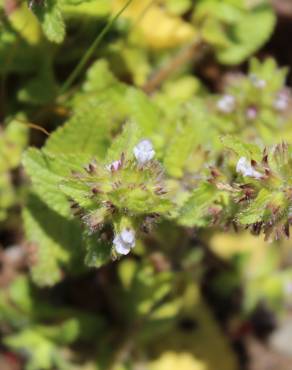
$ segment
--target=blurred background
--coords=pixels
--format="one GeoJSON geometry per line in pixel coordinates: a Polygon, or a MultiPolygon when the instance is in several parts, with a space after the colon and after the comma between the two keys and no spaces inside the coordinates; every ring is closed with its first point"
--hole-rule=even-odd
{"type": "MultiPolygon", "coordinates": [[[[103,60],[107,64],[98,73],[98,83],[105,87],[111,80],[109,69],[117,80],[145,92],[164,113],[165,120],[183,115],[179,110],[187,101],[200,101],[208,111],[207,119],[219,129],[216,134],[236,131],[234,121],[243,123],[239,136],[272,145],[279,139],[292,143],[292,102],[291,98],[292,70],[292,0],[134,0],[113,24],[84,63],[82,71],[71,80],[72,72],[109,21],[127,2],[120,0],[30,0],[0,0],[0,370],[277,370],[292,370],[292,245],[289,237],[269,242],[262,236],[232,225],[214,225],[210,228],[173,226],[170,221],[161,221],[130,256],[109,263],[99,268],[84,267],[82,252],[72,255],[79,247],[78,228],[73,233],[69,222],[63,230],[53,227],[62,221],[40,203],[33,211],[27,211],[31,182],[21,163],[22,154],[30,145],[41,149],[50,134],[74,114],[76,105],[90,99],[90,76],[86,72],[96,61],[103,60]],[[258,73],[256,82],[285,92],[285,97],[263,117],[257,116],[258,93],[250,93],[249,84],[255,84],[253,73],[258,73]],[[244,112],[221,117],[214,106],[222,97],[232,93],[243,99],[244,112]],[[64,231],[72,237],[63,249],[59,247],[59,235],[64,231]],[[34,211],[44,211],[42,218],[35,217],[34,211]],[[261,123],[267,119],[268,129],[261,123]],[[257,62],[250,63],[251,58],[257,58],[257,62]]],[[[200,144],[212,150],[213,142],[207,131],[197,148],[199,160],[193,159],[199,169],[205,157],[200,144]]],[[[114,98],[109,110],[120,109],[118,98],[114,98]]],[[[175,177],[179,177],[170,163],[166,169],[175,177]]],[[[113,98],[103,95],[104,105],[113,98]]],[[[220,147],[215,147],[220,162],[220,147]]],[[[93,99],[101,99],[96,91],[93,99]]]]}

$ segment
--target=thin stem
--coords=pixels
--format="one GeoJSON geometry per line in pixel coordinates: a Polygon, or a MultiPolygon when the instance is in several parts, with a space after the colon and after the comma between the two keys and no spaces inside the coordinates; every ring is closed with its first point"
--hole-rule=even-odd
{"type": "Polygon", "coordinates": [[[99,35],[96,38],[92,44],[87,50],[79,63],[72,72],[63,85],[60,90],[60,94],[62,94],[67,91],[67,89],[71,87],[71,86],[78,76],[94,52],[96,48],[100,43],[116,21],[120,16],[123,13],[133,0],[128,0],[126,3],[118,13],[110,19],[99,35]]]}
{"type": "Polygon", "coordinates": [[[17,121],[17,122],[26,126],[42,132],[45,134],[45,135],[50,136],[50,133],[43,127],[34,123],[17,118],[14,120],[17,121]]]}

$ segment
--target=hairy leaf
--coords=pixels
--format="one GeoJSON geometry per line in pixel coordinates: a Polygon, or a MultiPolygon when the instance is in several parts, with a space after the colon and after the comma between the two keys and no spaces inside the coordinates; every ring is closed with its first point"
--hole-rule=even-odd
{"type": "Polygon", "coordinates": [[[62,266],[73,264],[82,257],[82,233],[81,228],[76,221],[66,219],[47,207],[41,200],[34,196],[31,196],[28,204],[23,213],[24,222],[27,241],[30,243],[33,251],[34,261],[31,269],[32,277],[35,283],[41,286],[52,285],[59,281],[62,277],[62,266]]]}

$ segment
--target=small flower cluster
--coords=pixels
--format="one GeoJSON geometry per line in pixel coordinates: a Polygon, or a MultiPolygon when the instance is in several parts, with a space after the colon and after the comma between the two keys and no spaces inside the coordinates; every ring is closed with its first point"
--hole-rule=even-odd
{"type": "MultiPolygon", "coordinates": [[[[142,166],[145,165],[153,159],[155,155],[155,151],[154,150],[152,144],[150,140],[145,139],[141,141],[133,148],[133,153],[138,164],[142,166]]],[[[121,159],[113,161],[113,162],[108,165],[105,166],[108,171],[115,172],[122,168],[124,161],[124,154],[123,156],[122,154],[121,159]]]]}
{"type": "Polygon", "coordinates": [[[268,74],[264,67],[252,63],[250,67],[250,72],[248,76],[241,75],[231,80],[226,80],[226,89],[224,94],[217,100],[215,108],[215,113],[219,112],[221,117],[232,120],[224,126],[224,121],[215,119],[223,130],[229,130],[233,127],[235,131],[241,130],[247,128],[249,133],[252,130],[257,131],[263,124],[270,128],[277,127],[278,123],[283,123],[283,114],[288,111],[291,100],[290,90],[283,86],[286,73],[285,71],[277,68],[276,65],[272,68],[272,63],[267,60],[267,64],[271,63],[270,68],[275,77],[268,74]]]}
{"type": "MultiPolygon", "coordinates": [[[[120,233],[115,235],[113,242],[114,247],[117,253],[123,255],[127,255],[135,246],[135,232],[129,228],[125,228],[120,233]]],[[[150,162],[155,156],[155,152],[152,144],[150,140],[144,139],[137,144],[134,148],[133,151],[134,156],[137,161],[138,165],[143,166],[150,162]]],[[[120,169],[122,165],[121,159],[114,162],[108,166],[110,171],[116,171],[120,169]]]]}

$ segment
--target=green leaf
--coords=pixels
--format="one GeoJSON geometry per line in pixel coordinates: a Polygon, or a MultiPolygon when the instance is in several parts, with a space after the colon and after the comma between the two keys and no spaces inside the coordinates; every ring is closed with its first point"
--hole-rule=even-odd
{"type": "Polygon", "coordinates": [[[4,220],[7,216],[7,212],[10,207],[12,207],[16,199],[15,198],[15,191],[12,186],[10,175],[7,173],[0,174],[0,221],[4,220]]]}
{"type": "Polygon", "coordinates": [[[22,312],[26,313],[30,313],[33,309],[34,303],[31,290],[31,285],[29,284],[29,280],[23,275],[22,275],[12,282],[9,288],[9,299],[12,303],[15,306],[19,308],[22,312]]]}
{"type": "Polygon", "coordinates": [[[95,207],[97,207],[97,202],[89,197],[90,193],[90,191],[89,187],[84,184],[73,178],[74,179],[65,179],[65,180],[61,182],[59,187],[62,192],[66,195],[68,199],[73,200],[78,203],[79,206],[84,209],[90,210],[95,207]]]}
{"type": "Polygon", "coordinates": [[[244,225],[248,225],[253,224],[257,222],[262,221],[265,213],[267,204],[269,203],[272,197],[272,193],[267,190],[263,188],[259,192],[257,196],[254,200],[252,200],[249,206],[241,212],[238,214],[237,218],[240,223],[244,225]]]}
{"type": "Polygon", "coordinates": [[[192,1],[190,0],[166,0],[165,3],[165,5],[168,11],[171,13],[179,15],[183,15],[185,13],[190,9],[192,5],[192,1]]]}
{"type": "Polygon", "coordinates": [[[78,320],[74,319],[70,319],[58,325],[34,325],[24,329],[14,334],[10,335],[5,338],[5,344],[13,350],[25,354],[27,358],[26,365],[26,370],[50,370],[54,368],[61,370],[67,370],[72,369],[73,364],[70,364],[64,356],[61,345],[68,344],[76,340],[80,329],[78,320]]]}
{"type": "Polygon", "coordinates": [[[111,260],[112,250],[112,243],[105,240],[102,240],[100,236],[96,234],[91,235],[84,235],[84,241],[86,245],[86,253],[85,262],[87,266],[92,267],[98,268],[109,262],[111,260]]]}
{"type": "Polygon", "coordinates": [[[224,64],[234,65],[242,63],[245,59],[256,51],[268,40],[274,29],[276,21],[276,18],[270,6],[264,4],[251,11],[247,11],[234,26],[231,27],[228,34],[230,43],[228,47],[222,49],[218,49],[217,53],[217,57],[220,62],[224,64]]]}
{"type": "Polygon", "coordinates": [[[82,258],[82,231],[80,225],[75,220],[68,220],[58,214],[44,204],[40,199],[35,196],[30,196],[28,204],[23,212],[23,216],[27,241],[36,249],[35,254],[36,260],[31,269],[32,277],[35,283],[41,286],[53,285],[62,278],[62,267],[76,266],[76,271],[80,271],[80,258],[82,258]]]}
{"type": "Polygon", "coordinates": [[[204,25],[202,32],[202,37],[210,44],[215,47],[218,47],[225,48],[229,46],[229,41],[224,29],[224,28],[219,20],[212,18],[208,19],[207,19],[204,25]]]}
{"type": "Polygon", "coordinates": [[[249,159],[260,160],[262,156],[262,153],[258,145],[253,144],[249,144],[244,142],[238,138],[234,136],[230,135],[226,135],[221,138],[221,140],[223,144],[226,148],[231,149],[237,156],[241,157],[245,157],[249,159]]]}
{"type": "Polygon", "coordinates": [[[55,349],[53,343],[44,337],[34,329],[29,328],[12,335],[5,337],[5,344],[12,349],[19,352],[24,351],[29,357],[28,364],[26,368],[28,370],[40,370],[38,369],[51,370],[53,363],[52,359],[53,359],[55,349]]]}
{"type": "Polygon", "coordinates": [[[58,185],[61,181],[66,170],[60,166],[56,166],[51,158],[43,152],[34,148],[30,148],[24,153],[23,164],[32,181],[36,194],[50,206],[55,211],[64,216],[70,216],[70,210],[68,202],[63,193],[58,189],[58,185]]]}
{"type": "MultiPolygon", "coordinates": [[[[188,105],[182,107],[181,112],[182,116],[178,117],[177,122],[173,122],[173,127],[170,133],[169,141],[166,146],[163,163],[167,171],[171,176],[179,178],[183,176],[187,166],[196,150],[200,142],[203,143],[207,125],[205,125],[203,110],[200,104],[196,104],[195,107],[188,105]]],[[[208,135],[208,140],[211,140],[211,133],[209,130],[208,135]]],[[[194,167],[190,172],[194,172],[194,167]]],[[[200,162],[197,157],[198,162],[200,162]]]]}
{"type": "Polygon", "coordinates": [[[269,97],[273,99],[273,95],[281,90],[285,86],[285,82],[288,72],[287,68],[279,68],[279,67],[274,59],[269,57],[262,61],[261,61],[256,58],[251,58],[249,65],[249,75],[255,75],[259,79],[265,80],[267,84],[266,93],[269,97]]]}
{"type": "Polygon", "coordinates": [[[143,135],[151,137],[153,136],[155,137],[160,125],[160,113],[157,108],[146,95],[137,89],[129,88],[125,97],[125,103],[129,108],[129,117],[136,122],[141,130],[143,135]]]}
{"type": "Polygon", "coordinates": [[[46,64],[42,65],[40,69],[37,74],[24,85],[18,92],[18,99],[22,102],[29,103],[37,105],[44,104],[53,101],[57,93],[57,87],[53,71],[51,64],[51,60],[48,58],[46,64]],[[44,90],[44,85],[46,87],[44,90]]]}
{"type": "Polygon", "coordinates": [[[28,142],[28,127],[24,124],[20,122],[17,118],[15,118],[6,126],[4,131],[0,133],[0,173],[4,172],[11,169],[14,169],[20,165],[21,158],[22,152],[28,142]]]}
{"type": "Polygon", "coordinates": [[[109,66],[106,60],[99,60],[93,64],[88,70],[86,74],[86,79],[82,86],[82,91],[85,93],[90,93],[99,91],[101,92],[107,88],[117,85],[122,85],[116,78],[112,73],[109,68],[109,66]]]}
{"type": "Polygon", "coordinates": [[[124,153],[127,159],[133,159],[133,149],[135,145],[137,145],[142,138],[142,133],[137,124],[132,121],[128,121],[122,128],[122,132],[113,141],[108,151],[107,156],[107,162],[110,163],[120,158],[122,153],[124,153]]]}
{"type": "Polygon", "coordinates": [[[16,169],[20,164],[22,152],[28,141],[28,129],[25,125],[20,123],[17,119],[13,119],[2,131],[0,129],[0,221],[5,220],[8,215],[8,209],[17,203],[17,194],[13,185],[13,179],[10,173],[10,170],[16,169]]]}
{"type": "Polygon", "coordinates": [[[57,0],[46,0],[43,5],[39,5],[32,7],[41,24],[45,34],[49,40],[56,43],[60,43],[64,40],[65,36],[65,27],[62,15],[60,9],[58,5],[57,0]]]}
{"type": "Polygon", "coordinates": [[[51,340],[57,344],[69,344],[73,342],[77,339],[80,334],[80,324],[77,319],[73,318],[67,320],[56,326],[37,326],[37,330],[45,337],[51,340]]]}
{"type": "Polygon", "coordinates": [[[78,112],[68,121],[61,127],[56,130],[50,137],[46,143],[45,147],[49,152],[57,154],[58,153],[86,153],[103,158],[105,155],[107,147],[109,146],[111,129],[110,118],[111,113],[107,112],[105,108],[95,109],[88,107],[88,109],[78,112]]]}
{"type": "Polygon", "coordinates": [[[118,81],[109,70],[107,63],[102,60],[93,64],[87,73],[87,77],[80,94],[77,94],[73,102],[73,110],[77,112],[85,110],[85,118],[88,111],[95,111],[97,119],[100,125],[104,124],[111,129],[116,131],[125,121],[132,120],[137,124],[143,135],[151,137],[158,142],[159,138],[157,134],[159,132],[161,113],[157,107],[148,96],[138,89],[126,85],[118,81]]]}
{"type": "Polygon", "coordinates": [[[76,155],[72,154],[61,154],[55,155],[48,152],[39,150],[34,148],[30,148],[25,152],[23,160],[24,167],[31,178],[35,191],[42,200],[51,208],[62,216],[70,218],[71,214],[68,200],[60,188],[61,182],[75,171],[80,171],[84,165],[88,163],[91,157],[85,153],[76,155]]]}
{"type": "Polygon", "coordinates": [[[46,149],[51,152],[58,153],[86,152],[104,159],[108,147],[110,144],[112,133],[116,131],[125,120],[129,111],[129,107],[125,101],[125,96],[127,88],[124,84],[118,82],[109,70],[106,62],[102,60],[95,63],[88,71],[86,76],[86,80],[81,89],[80,93],[76,94],[71,103],[73,111],[73,117],[60,127],[51,135],[46,144],[46,149]]]}
{"type": "Polygon", "coordinates": [[[187,200],[185,204],[180,211],[178,221],[181,225],[188,226],[193,226],[202,227],[207,226],[210,222],[210,217],[208,214],[208,208],[212,206],[219,197],[220,193],[213,184],[207,183],[202,183],[198,188],[193,191],[191,197],[187,200]]]}
{"type": "Polygon", "coordinates": [[[75,16],[81,19],[87,17],[103,17],[109,15],[111,8],[111,3],[107,0],[98,0],[100,1],[92,0],[61,0],[60,5],[65,15],[71,17],[75,16]]]}

